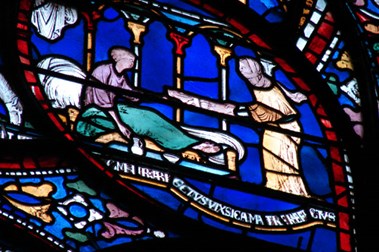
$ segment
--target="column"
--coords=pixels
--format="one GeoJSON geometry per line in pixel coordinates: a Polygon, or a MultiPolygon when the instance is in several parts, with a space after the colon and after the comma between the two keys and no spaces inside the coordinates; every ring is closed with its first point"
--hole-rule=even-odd
{"type": "MultiPolygon", "coordinates": [[[[174,66],[176,66],[175,73],[174,71],[175,77],[175,85],[176,89],[180,89],[179,90],[183,88],[183,81],[182,77],[183,71],[183,67],[184,47],[188,44],[190,40],[189,37],[174,32],[170,32],[169,36],[174,42],[174,58],[174,66]]],[[[175,115],[175,119],[177,122],[181,122],[183,117],[181,108],[176,108],[175,115]]]]}
{"type": "Polygon", "coordinates": [[[140,61],[141,53],[142,39],[142,35],[146,30],[146,26],[143,24],[137,23],[132,21],[128,21],[127,23],[127,27],[132,31],[133,37],[132,46],[131,51],[132,49],[136,56],[135,65],[135,70],[133,78],[133,85],[136,87],[140,86],[140,82],[139,78],[140,74],[140,61]]]}
{"type": "MultiPolygon", "coordinates": [[[[228,89],[228,84],[227,79],[228,75],[227,64],[226,65],[227,60],[231,55],[232,54],[232,50],[231,49],[215,45],[214,48],[215,51],[218,55],[220,70],[220,75],[221,81],[220,85],[221,93],[221,97],[222,101],[226,101],[228,97],[227,91],[228,89]]],[[[228,128],[227,124],[225,119],[222,119],[221,124],[221,128],[226,131],[228,128]]]]}

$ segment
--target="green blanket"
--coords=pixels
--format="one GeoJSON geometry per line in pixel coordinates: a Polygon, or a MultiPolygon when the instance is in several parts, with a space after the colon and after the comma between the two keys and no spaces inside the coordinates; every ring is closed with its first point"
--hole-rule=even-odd
{"type": "MultiPolygon", "coordinates": [[[[138,136],[145,138],[149,138],[162,147],[171,150],[179,150],[184,149],[196,143],[199,143],[199,139],[191,136],[179,127],[175,126],[172,122],[156,112],[150,108],[138,106],[134,106],[127,104],[121,103],[117,105],[117,111],[123,123],[127,124],[138,136]]],[[[79,134],[89,137],[97,137],[103,134],[118,130],[116,124],[110,115],[96,107],[88,107],[81,115],[78,119],[76,130],[79,134]]]]}

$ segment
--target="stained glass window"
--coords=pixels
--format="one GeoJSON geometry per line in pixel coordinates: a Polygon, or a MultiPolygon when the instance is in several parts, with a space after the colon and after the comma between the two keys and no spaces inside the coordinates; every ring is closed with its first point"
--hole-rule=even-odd
{"type": "Polygon", "coordinates": [[[377,5],[375,1],[310,1],[154,0],[94,1],[10,0],[4,2],[1,30],[6,35],[1,43],[0,108],[2,152],[0,162],[1,199],[0,204],[1,227],[10,231],[0,233],[2,249],[27,251],[30,247],[55,251],[140,251],[144,249],[207,251],[228,248],[239,251],[357,251],[373,247],[366,225],[375,226],[374,210],[375,184],[375,150],[378,132],[377,61],[377,5]],[[23,238],[26,244],[19,244],[17,236],[23,238]]]}

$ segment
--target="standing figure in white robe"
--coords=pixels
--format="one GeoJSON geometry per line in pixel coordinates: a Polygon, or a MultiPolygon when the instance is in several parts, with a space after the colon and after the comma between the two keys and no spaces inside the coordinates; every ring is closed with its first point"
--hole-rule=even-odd
{"type": "Polygon", "coordinates": [[[250,85],[248,86],[257,101],[248,108],[250,116],[256,121],[261,123],[265,123],[273,127],[264,129],[262,139],[262,155],[266,178],[266,182],[265,186],[272,189],[303,196],[311,197],[305,185],[300,171],[298,153],[299,147],[301,140],[298,136],[292,135],[290,132],[298,133],[301,132],[301,126],[298,120],[297,111],[291,105],[288,99],[298,102],[304,98],[299,92],[290,97],[290,92],[281,87],[277,83],[273,83],[270,79],[265,76],[259,63],[251,58],[248,57],[239,59],[239,70],[242,75],[250,85]],[[282,132],[281,129],[287,130],[290,133],[282,132]]]}
{"type": "Polygon", "coordinates": [[[35,8],[32,13],[31,18],[32,24],[36,27],[38,34],[50,40],[54,40],[60,37],[63,29],[69,25],[73,25],[78,19],[78,14],[75,9],[46,0],[35,0],[34,6],[35,8]]]}
{"type": "Polygon", "coordinates": [[[18,97],[14,91],[12,89],[2,73],[0,73],[0,99],[5,105],[7,109],[9,116],[9,122],[14,125],[20,126],[22,123],[22,121],[23,107],[18,97]]]}

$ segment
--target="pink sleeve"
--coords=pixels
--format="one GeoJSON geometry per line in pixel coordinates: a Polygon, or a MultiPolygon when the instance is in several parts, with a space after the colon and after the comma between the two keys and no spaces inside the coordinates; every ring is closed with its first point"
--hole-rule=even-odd
{"type": "Polygon", "coordinates": [[[108,82],[107,78],[108,79],[110,75],[110,72],[109,67],[104,66],[100,66],[96,68],[95,68],[93,72],[92,71],[92,76],[101,82],[107,84],[105,83],[109,83],[108,82]]]}

